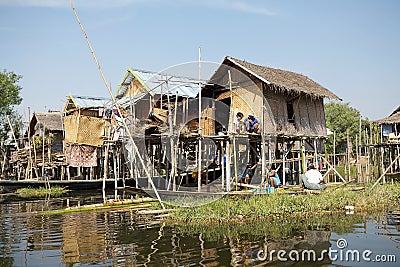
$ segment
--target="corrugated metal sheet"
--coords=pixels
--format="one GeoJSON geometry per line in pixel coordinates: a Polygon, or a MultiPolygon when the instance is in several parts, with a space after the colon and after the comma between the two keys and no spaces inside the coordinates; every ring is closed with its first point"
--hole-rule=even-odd
{"type": "Polygon", "coordinates": [[[127,107],[128,106],[132,103],[136,103],[140,100],[146,98],[146,95],[148,99],[149,98],[149,94],[147,93],[142,93],[129,97],[124,97],[117,100],[116,101],[117,104],[123,107],[127,107]]]}
{"type": "Polygon", "coordinates": [[[197,80],[192,79],[185,77],[181,77],[173,76],[168,74],[151,72],[138,70],[129,69],[119,87],[117,94],[117,98],[122,97],[128,89],[130,85],[134,79],[139,79],[142,84],[143,84],[143,88],[151,94],[175,95],[177,92],[179,96],[190,98],[194,98],[198,93],[199,88],[197,80]]]}
{"type": "Polygon", "coordinates": [[[112,100],[107,98],[98,97],[78,96],[72,96],[73,101],[78,108],[90,108],[107,107],[111,107],[112,105],[112,100]]]}

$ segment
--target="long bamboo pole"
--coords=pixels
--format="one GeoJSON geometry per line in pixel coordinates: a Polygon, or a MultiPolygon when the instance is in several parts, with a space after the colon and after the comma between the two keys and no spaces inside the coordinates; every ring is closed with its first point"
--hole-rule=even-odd
{"type": "MultiPolygon", "coordinates": [[[[116,105],[116,101],[114,95],[111,90],[111,88],[106,79],[99,62],[98,61],[90,42],[76,11],[76,10],[73,4],[72,0],[69,0],[70,4],[75,16],[84,36],[88,46],[95,61],[101,76],[104,82],[112,100],[115,105],[116,109],[118,110],[119,114],[122,114],[120,110],[118,105],[116,105]]],[[[143,168],[146,174],[146,175],[149,179],[154,192],[162,208],[165,209],[164,204],[163,204],[156,188],[148,172],[147,167],[144,162],[138,149],[134,141],[131,133],[129,129],[126,124],[125,120],[122,120],[123,125],[125,129],[132,144],[134,152],[137,156],[138,157],[143,168]]]]}
{"type": "Polygon", "coordinates": [[[14,131],[14,130],[8,115],[6,115],[7,120],[11,130],[15,143],[15,145],[17,149],[18,152],[20,150],[19,147],[14,131]]]}
{"type": "Polygon", "coordinates": [[[264,183],[266,179],[266,164],[265,145],[265,128],[266,130],[265,123],[265,108],[266,110],[265,103],[264,91],[264,87],[263,85],[262,96],[262,114],[261,133],[261,154],[262,152],[261,159],[261,184],[265,184],[264,183]]]}
{"type": "Polygon", "coordinates": [[[202,113],[202,102],[201,81],[201,47],[199,47],[198,52],[198,79],[199,79],[198,83],[198,87],[199,93],[198,92],[199,97],[199,101],[198,128],[198,156],[198,183],[198,192],[202,191],[201,190],[201,183],[202,163],[202,127],[201,123],[202,113]]]}
{"type": "Polygon", "coordinates": [[[1,166],[0,177],[4,176],[3,175],[3,171],[4,173],[6,159],[5,152],[4,153],[2,149],[3,143],[3,141],[0,141],[0,150],[2,157],[3,158],[1,162],[1,166]]]}
{"type": "Polygon", "coordinates": [[[27,126],[28,132],[27,136],[28,140],[29,154],[29,161],[31,162],[30,167],[30,171],[29,169],[30,174],[29,179],[33,179],[33,173],[32,168],[33,170],[32,152],[31,148],[30,131],[30,109],[28,106],[28,113],[27,126]]]}
{"type": "MultiPolygon", "coordinates": [[[[42,178],[46,179],[45,176],[45,127],[43,124],[42,140],[42,178]]],[[[47,182],[46,184],[46,190],[47,188],[47,182]]]]}
{"type": "Polygon", "coordinates": [[[390,169],[395,162],[399,159],[400,159],[400,155],[397,155],[397,156],[386,169],[373,185],[370,190],[370,193],[373,189],[380,181],[386,174],[390,169]]]}
{"type": "MultiPolygon", "coordinates": [[[[336,131],[334,131],[333,135],[334,133],[333,149],[333,168],[336,168],[336,131]]],[[[334,177],[334,181],[337,182],[337,178],[335,174],[334,177]]]]}
{"type": "Polygon", "coordinates": [[[219,160],[220,158],[221,175],[221,183],[222,189],[224,189],[225,177],[225,163],[224,165],[225,156],[224,141],[220,141],[220,147],[221,145],[219,160]]]}
{"type": "Polygon", "coordinates": [[[233,146],[234,168],[235,182],[235,186],[236,192],[238,189],[238,177],[237,158],[236,140],[236,136],[235,135],[236,131],[234,121],[234,116],[232,107],[233,103],[233,97],[232,84],[231,73],[229,69],[228,71],[229,84],[230,96],[230,101],[231,99],[230,108],[230,115],[232,119],[232,126],[228,128],[231,130],[229,131],[231,136],[232,134],[233,146]]]}
{"type": "Polygon", "coordinates": [[[226,170],[225,175],[226,173],[226,180],[225,178],[226,184],[226,191],[231,191],[231,154],[230,154],[231,152],[229,140],[226,140],[226,170]]]}
{"type": "MultiPolygon", "coordinates": [[[[336,173],[343,182],[347,182],[346,181],[335,168],[335,167],[332,166],[328,161],[328,160],[323,157],[322,157],[325,162],[330,168],[331,169],[336,173]]],[[[329,169],[326,174],[330,171],[329,169]]]]}

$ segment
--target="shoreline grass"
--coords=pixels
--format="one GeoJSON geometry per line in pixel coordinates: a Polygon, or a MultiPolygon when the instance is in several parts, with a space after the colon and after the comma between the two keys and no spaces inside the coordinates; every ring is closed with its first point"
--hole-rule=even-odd
{"type": "Polygon", "coordinates": [[[351,191],[348,186],[324,192],[317,195],[292,195],[276,193],[250,196],[246,197],[234,196],[225,196],[206,205],[192,207],[178,208],[175,212],[171,213],[167,221],[172,224],[199,225],[217,225],[236,224],[246,222],[268,221],[280,220],[283,218],[302,218],[311,217],[321,214],[333,214],[339,212],[345,213],[345,206],[354,206],[354,212],[375,211],[384,211],[389,208],[397,208],[400,201],[400,184],[386,184],[377,186],[370,192],[371,185],[367,185],[366,189],[362,191],[351,191]]]}
{"type": "Polygon", "coordinates": [[[29,199],[30,198],[40,198],[48,196],[57,197],[61,196],[63,194],[68,192],[69,190],[66,189],[62,187],[55,186],[48,189],[43,187],[35,188],[21,188],[16,190],[15,194],[19,196],[20,197],[29,199]]]}
{"type": "Polygon", "coordinates": [[[339,234],[351,232],[355,224],[359,224],[365,221],[367,217],[369,217],[374,220],[378,220],[385,214],[377,213],[368,216],[364,213],[360,213],[349,215],[335,213],[333,214],[318,214],[312,217],[295,218],[289,217],[276,220],[269,220],[250,223],[231,224],[209,225],[193,225],[175,224],[173,227],[181,233],[192,235],[201,233],[204,238],[215,241],[227,237],[238,239],[244,236],[251,236],[268,237],[269,240],[274,239],[285,239],[304,236],[305,232],[310,231],[331,231],[339,234]]]}

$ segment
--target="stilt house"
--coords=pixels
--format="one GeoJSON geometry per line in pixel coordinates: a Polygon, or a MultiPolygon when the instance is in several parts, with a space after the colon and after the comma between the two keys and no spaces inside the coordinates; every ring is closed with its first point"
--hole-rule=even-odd
{"type": "Polygon", "coordinates": [[[216,100],[223,103],[229,107],[229,115],[216,111],[213,116],[221,125],[215,128],[215,135],[222,129],[232,132],[236,112],[242,112],[245,119],[251,111],[260,122],[261,126],[261,134],[258,139],[254,136],[250,136],[252,151],[252,159],[253,163],[261,158],[260,142],[263,136],[268,144],[266,150],[268,155],[267,160],[272,163],[276,163],[276,167],[281,166],[281,175],[285,181],[285,173],[291,176],[293,172],[299,173],[305,171],[306,163],[310,161],[318,162],[324,149],[323,142],[327,135],[324,110],[324,98],[340,100],[339,97],[327,89],[304,75],[289,71],[254,64],[228,56],[227,56],[202,91],[202,95],[216,100]]]}
{"type": "Polygon", "coordinates": [[[386,141],[390,143],[400,143],[400,105],[398,108],[391,113],[388,117],[378,120],[372,122],[380,127],[381,136],[382,138],[382,142],[386,141]]]}

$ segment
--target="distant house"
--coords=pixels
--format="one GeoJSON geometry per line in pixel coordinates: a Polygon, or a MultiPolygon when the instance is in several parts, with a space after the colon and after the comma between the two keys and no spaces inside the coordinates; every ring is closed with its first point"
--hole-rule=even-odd
{"type": "Polygon", "coordinates": [[[33,113],[32,119],[31,119],[29,127],[29,136],[30,140],[34,136],[38,138],[42,138],[43,134],[46,138],[47,137],[51,136],[52,153],[62,152],[63,150],[64,131],[62,113],[58,111],[56,112],[37,112],[33,113]]]}
{"type": "Polygon", "coordinates": [[[382,137],[387,139],[388,142],[400,142],[400,106],[395,110],[387,117],[379,120],[373,121],[373,123],[381,127],[380,128],[380,129],[382,137]]]}

